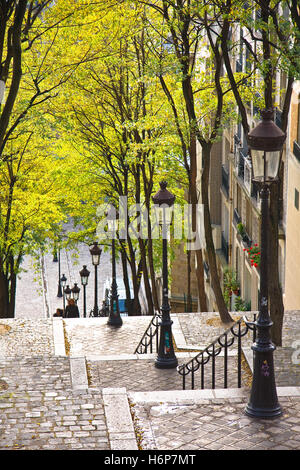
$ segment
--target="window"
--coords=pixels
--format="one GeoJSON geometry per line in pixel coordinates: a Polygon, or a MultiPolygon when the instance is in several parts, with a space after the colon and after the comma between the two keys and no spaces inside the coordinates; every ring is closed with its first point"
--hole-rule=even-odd
{"type": "Polygon", "coordinates": [[[299,192],[296,188],[295,190],[295,206],[298,211],[299,209],[299,192]]]}

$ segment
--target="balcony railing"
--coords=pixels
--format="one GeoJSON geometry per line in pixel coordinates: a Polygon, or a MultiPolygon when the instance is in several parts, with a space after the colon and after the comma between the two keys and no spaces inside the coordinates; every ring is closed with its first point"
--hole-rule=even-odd
{"type": "Polygon", "coordinates": [[[293,152],[298,161],[300,162],[300,144],[296,141],[294,141],[293,148],[293,152]]]}
{"type": "Polygon", "coordinates": [[[225,194],[228,199],[229,193],[229,173],[225,166],[223,164],[222,166],[222,188],[225,194]]]}
{"type": "Polygon", "coordinates": [[[228,263],[229,257],[229,247],[228,242],[225,237],[223,232],[221,235],[221,249],[227,263],[228,263]]]}
{"type": "Polygon", "coordinates": [[[238,169],[237,167],[238,172],[238,176],[243,180],[244,180],[244,169],[246,156],[245,149],[241,149],[239,150],[238,163],[238,169]]]}
{"type": "Polygon", "coordinates": [[[233,220],[234,226],[237,226],[240,222],[241,224],[241,218],[239,214],[237,209],[235,207],[233,214],[233,220]]]}
{"type": "Polygon", "coordinates": [[[249,193],[251,192],[252,174],[252,167],[250,159],[246,157],[244,160],[244,183],[249,193]]]}

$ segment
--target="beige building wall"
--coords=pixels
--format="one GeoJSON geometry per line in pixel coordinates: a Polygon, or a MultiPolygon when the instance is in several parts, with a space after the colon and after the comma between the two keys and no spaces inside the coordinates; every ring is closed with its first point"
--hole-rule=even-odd
{"type": "Polygon", "coordinates": [[[300,309],[300,157],[299,152],[294,155],[294,140],[300,145],[300,80],[294,84],[291,103],[291,107],[289,119],[287,162],[286,199],[286,217],[285,221],[286,235],[285,253],[283,253],[281,248],[280,256],[285,258],[285,272],[282,273],[283,295],[285,309],[300,309]]]}
{"type": "MultiPolygon", "coordinates": [[[[172,313],[177,313],[184,312],[187,305],[188,281],[188,267],[187,254],[184,248],[184,243],[182,243],[175,248],[175,255],[171,269],[171,276],[172,280],[170,294],[170,304],[172,313]]],[[[198,311],[198,302],[197,281],[195,267],[195,257],[193,251],[191,254],[191,285],[192,307],[192,311],[198,311]]]]}
{"type": "Polygon", "coordinates": [[[288,180],[287,203],[286,236],[286,262],[285,281],[284,304],[286,310],[295,309],[300,309],[300,209],[295,206],[297,195],[296,190],[300,195],[300,163],[290,152],[288,167],[288,180]]]}

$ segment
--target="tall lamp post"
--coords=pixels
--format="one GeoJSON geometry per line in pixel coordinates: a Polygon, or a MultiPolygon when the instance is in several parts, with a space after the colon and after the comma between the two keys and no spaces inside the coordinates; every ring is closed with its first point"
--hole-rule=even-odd
{"type": "Polygon", "coordinates": [[[100,259],[102,251],[98,244],[98,242],[94,242],[93,246],[90,249],[90,253],[92,256],[92,264],[94,265],[95,269],[94,290],[94,307],[92,311],[94,317],[98,317],[99,313],[98,302],[98,285],[97,270],[98,266],[100,263],[100,259]]]}
{"type": "Polygon", "coordinates": [[[84,317],[86,317],[86,287],[88,283],[88,279],[90,272],[87,268],[85,264],[82,269],[79,273],[81,278],[81,283],[83,287],[83,301],[84,313],[84,317]]]}
{"type": "Polygon", "coordinates": [[[65,312],[65,290],[67,279],[65,275],[66,274],[63,274],[60,279],[60,284],[62,288],[63,292],[62,295],[63,293],[63,312],[65,312]]]}
{"type": "Polygon", "coordinates": [[[61,279],[61,271],[60,254],[60,246],[58,249],[58,288],[57,297],[61,298],[63,296],[62,292],[61,279]]]}
{"type": "Polygon", "coordinates": [[[112,235],[112,278],[111,291],[110,302],[109,315],[107,324],[111,326],[117,327],[121,327],[123,323],[120,313],[119,304],[117,283],[116,280],[116,266],[115,243],[116,224],[117,216],[116,212],[112,207],[111,210],[107,213],[108,227],[109,230],[112,235]]]}
{"type": "Polygon", "coordinates": [[[168,234],[171,223],[171,208],[173,205],[175,200],[175,196],[167,190],[167,182],[160,182],[160,190],[152,198],[154,204],[158,205],[160,209],[160,224],[162,229],[163,245],[163,275],[162,298],[162,304],[161,308],[162,318],[160,324],[160,334],[158,355],[155,362],[155,367],[160,368],[174,368],[178,366],[178,361],[175,355],[174,350],[172,334],[172,323],[170,316],[170,308],[168,296],[168,250],[167,243],[168,234]]]}
{"type": "Polygon", "coordinates": [[[273,324],[269,315],[268,298],[268,236],[269,232],[268,221],[270,185],[278,180],[282,149],[286,136],[273,121],[274,113],[272,109],[262,110],[262,121],[248,134],[247,139],[251,153],[253,173],[253,180],[259,185],[261,202],[261,247],[259,315],[254,323],[257,333],[255,343],[251,346],[254,353],[254,368],[251,395],[245,413],[251,417],[262,418],[270,418],[279,416],[282,412],[278,401],[275,380],[273,353],[276,348],[271,340],[270,328],[273,324]]]}

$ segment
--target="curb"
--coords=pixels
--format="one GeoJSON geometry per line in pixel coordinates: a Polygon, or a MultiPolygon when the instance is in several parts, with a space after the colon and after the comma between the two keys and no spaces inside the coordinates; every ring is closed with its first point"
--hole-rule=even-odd
{"type": "MultiPolygon", "coordinates": [[[[174,405],[181,406],[185,405],[206,404],[209,402],[214,402],[222,400],[233,401],[235,402],[242,401],[249,398],[249,392],[246,390],[238,388],[230,388],[226,389],[214,389],[192,390],[153,391],[149,392],[128,392],[129,399],[134,403],[151,406],[159,405],[174,405]]],[[[300,387],[277,387],[277,391],[278,397],[300,397],[300,387]]]]}
{"type": "Polygon", "coordinates": [[[110,445],[111,450],[138,450],[138,447],[133,422],[129,406],[127,392],[126,388],[104,388],[102,392],[105,416],[106,416],[107,428],[110,445]]]}
{"type": "Polygon", "coordinates": [[[54,353],[55,356],[66,356],[65,340],[64,336],[63,319],[59,317],[55,317],[52,319],[53,331],[54,353]]]}
{"type": "Polygon", "coordinates": [[[85,393],[87,392],[89,387],[88,382],[86,363],[85,357],[71,357],[70,360],[70,370],[72,387],[74,391],[85,393]]]}

